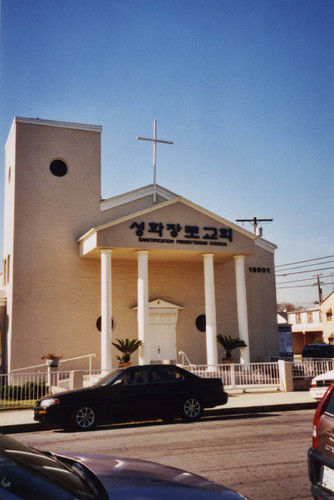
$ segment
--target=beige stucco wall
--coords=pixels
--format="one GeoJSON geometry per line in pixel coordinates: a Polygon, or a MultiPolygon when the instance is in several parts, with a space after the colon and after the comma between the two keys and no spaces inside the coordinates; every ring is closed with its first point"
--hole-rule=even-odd
{"type": "MultiPolygon", "coordinates": [[[[37,294],[38,302],[36,314],[32,311],[24,320],[30,328],[25,330],[30,336],[24,335],[24,350],[19,342],[13,346],[18,359],[29,360],[29,364],[38,363],[40,354],[51,350],[62,354],[66,357],[93,352],[97,354],[96,367],[100,364],[100,334],[96,326],[96,321],[100,314],[100,261],[84,261],[81,276],[73,276],[72,265],[78,273],[74,260],[70,259],[62,282],[44,284],[41,292],[37,294]]],[[[199,263],[149,261],[149,301],[159,298],[180,305],[183,309],[179,311],[177,327],[177,351],[184,350],[192,362],[206,364],[205,333],[198,331],[195,325],[196,316],[205,313],[203,264],[199,263]]],[[[254,276],[247,273],[248,307],[251,347],[251,360],[262,361],[266,356],[275,355],[277,350],[274,297],[268,295],[268,282],[264,276],[254,276]],[[272,316],[267,315],[269,308],[273,311],[272,316]]],[[[133,308],[137,305],[137,261],[114,261],[112,269],[112,285],[113,295],[112,304],[115,323],[113,338],[137,337],[136,312],[133,308]]],[[[234,261],[223,264],[216,264],[215,269],[217,320],[217,333],[228,334],[237,337],[238,333],[236,306],[234,261]]],[[[116,363],[117,352],[113,349],[113,363],[116,363]]],[[[223,352],[219,349],[219,359],[223,358],[223,352]]]]}
{"type": "Polygon", "coordinates": [[[256,251],[253,255],[246,258],[245,266],[247,281],[247,291],[248,313],[249,326],[251,334],[250,354],[253,361],[261,361],[270,356],[276,357],[279,352],[279,343],[278,328],[276,318],[276,290],[275,283],[274,254],[264,250],[260,247],[256,247],[256,251]]]}

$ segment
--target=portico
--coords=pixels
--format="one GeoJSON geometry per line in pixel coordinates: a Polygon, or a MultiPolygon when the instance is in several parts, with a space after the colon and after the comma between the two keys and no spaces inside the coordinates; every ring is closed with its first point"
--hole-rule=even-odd
{"type": "MultiPolygon", "coordinates": [[[[208,221],[208,213],[186,200],[180,199],[164,203],[164,210],[160,205],[158,217],[154,210],[148,210],[96,227],[79,239],[79,252],[82,259],[100,258],[101,264],[101,366],[104,371],[112,369],[111,346],[111,327],[114,308],[112,296],[113,285],[112,278],[112,269],[117,267],[119,263],[136,260],[137,274],[137,337],[144,343],[139,353],[139,364],[145,364],[155,361],[152,357],[152,326],[149,321],[150,286],[152,282],[150,278],[150,263],[163,262],[168,267],[168,262],[177,262],[181,268],[183,262],[188,265],[193,262],[201,268],[201,282],[199,295],[203,295],[202,308],[205,314],[205,365],[214,366],[218,364],[217,327],[215,272],[215,265],[222,267],[225,263],[234,264],[235,286],[228,292],[235,296],[236,303],[237,329],[236,335],[245,341],[248,347],[242,352],[242,360],[248,362],[250,358],[249,353],[248,315],[245,264],[246,255],[234,254],[233,249],[235,236],[233,227],[226,227],[226,221],[216,217],[208,221]],[[188,210],[188,224],[177,222],[167,223],[172,219],[170,214],[178,204],[178,222],[181,216],[181,208],[188,210]],[[157,237],[150,237],[148,228],[157,233],[157,237]],[[204,216],[203,224],[199,227],[198,220],[204,216]],[[107,242],[111,247],[106,247],[107,242]]],[[[178,286],[182,287],[182,269],[178,286]]],[[[165,361],[176,362],[176,358],[165,361]]],[[[249,256],[251,251],[246,248],[249,256]]]]}

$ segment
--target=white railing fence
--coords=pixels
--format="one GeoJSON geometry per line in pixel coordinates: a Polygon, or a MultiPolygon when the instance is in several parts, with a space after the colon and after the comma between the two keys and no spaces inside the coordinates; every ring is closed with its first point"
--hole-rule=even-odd
{"type": "Polygon", "coordinates": [[[47,382],[47,372],[41,373],[32,372],[31,373],[4,375],[0,375],[0,407],[7,408],[5,407],[22,406],[31,406],[34,402],[48,393],[47,382]]]}
{"type": "Polygon", "coordinates": [[[213,366],[201,365],[185,365],[182,367],[204,378],[208,378],[217,377],[221,378],[225,388],[227,389],[246,389],[260,387],[281,388],[281,383],[278,363],[254,363],[234,364],[225,364],[213,366]]]}
{"type": "Polygon", "coordinates": [[[303,360],[305,361],[296,361],[292,363],[292,372],[293,378],[298,379],[296,378],[314,377],[321,374],[334,369],[334,359],[330,358],[328,359],[314,359],[309,361],[303,360]]]}
{"type": "MultiPolygon", "coordinates": [[[[282,361],[277,362],[238,364],[222,364],[214,366],[192,364],[185,355],[182,360],[188,363],[178,365],[204,378],[220,377],[226,390],[242,390],[261,389],[292,390],[286,388],[282,371],[282,363],[284,369],[288,368],[295,380],[310,379],[319,374],[334,369],[334,359],[325,360],[301,361],[290,363],[286,363],[282,361]]],[[[68,390],[91,386],[96,382],[101,375],[101,370],[93,370],[90,366],[89,370],[75,370],[63,371],[49,367],[46,371],[30,371],[24,373],[14,372],[0,376],[0,409],[4,409],[16,407],[32,407],[38,399],[46,395],[68,390]]]]}
{"type": "Polygon", "coordinates": [[[43,372],[13,373],[4,375],[0,375],[0,408],[23,407],[30,407],[34,405],[37,400],[46,395],[51,394],[55,394],[58,392],[87,387],[95,383],[101,375],[101,370],[78,370],[62,371],[48,368],[48,370],[43,372]]]}

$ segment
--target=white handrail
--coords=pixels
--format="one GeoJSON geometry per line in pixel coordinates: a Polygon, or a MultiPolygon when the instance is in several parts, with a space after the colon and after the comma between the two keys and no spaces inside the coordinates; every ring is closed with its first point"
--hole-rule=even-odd
{"type": "Polygon", "coordinates": [[[185,365],[184,360],[186,359],[189,365],[192,366],[193,366],[193,363],[191,363],[188,357],[184,351],[179,351],[178,355],[182,357],[181,362],[182,365],[185,365]]]}
{"type": "MultiPolygon", "coordinates": [[[[91,373],[92,369],[92,358],[93,358],[97,357],[96,356],[95,352],[91,354],[83,355],[65,359],[63,360],[59,360],[59,365],[66,362],[80,359],[89,358],[89,370],[91,373]]],[[[10,371],[10,373],[37,368],[43,367],[47,367],[45,363],[37,365],[36,365],[15,369],[10,371]]]]}

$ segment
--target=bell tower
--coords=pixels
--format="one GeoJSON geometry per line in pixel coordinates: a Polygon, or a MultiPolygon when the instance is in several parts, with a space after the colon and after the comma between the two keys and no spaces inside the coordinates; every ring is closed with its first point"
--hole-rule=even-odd
{"type": "MultiPolygon", "coordinates": [[[[64,335],[64,351],[67,343],[65,332],[71,331],[64,316],[62,312],[72,309],[72,320],[79,313],[75,298],[80,286],[77,270],[81,265],[77,249],[76,239],[97,221],[100,213],[101,173],[101,126],[15,117],[6,146],[5,187],[3,284],[7,298],[6,345],[5,368],[12,369],[38,363],[37,350],[43,352],[52,348],[54,336],[64,335]],[[36,337],[36,330],[44,333],[36,337]],[[26,347],[22,351],[22,341],[26,347]]],[[[71,351],[77,349],[74,342],[71,351]]]]}

